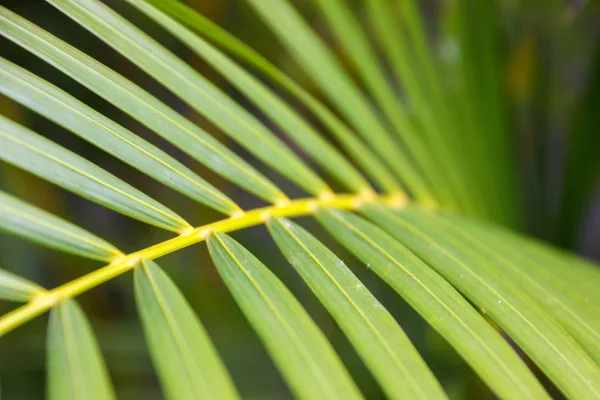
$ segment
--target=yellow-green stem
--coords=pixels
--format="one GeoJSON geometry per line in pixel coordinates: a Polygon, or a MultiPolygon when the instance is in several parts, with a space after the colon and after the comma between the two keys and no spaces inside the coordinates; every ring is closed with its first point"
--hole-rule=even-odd
{"type": "Polygon", "coordinates": [[[301,199],[287,202],[242,213],[238,215],[209,224],[182,232],[179,236],[130,254],[120,256],[112,260],[110,264],[54,289],[40,292],[28,303],[0,317],[0,336],[1,336],[50,309],[62,299],[72,298],[115,277],[133,269],[141,259],[155,259],[204,240],[214,231],[230,232],[265,223],[271,215],[290,217],[312,215],[318,207],[330,207],[349,210],[358,209],[364,202],[377,202],[386,204],[393,207],[400,207],[405,204],[406,198],[404,194],[381,196],[377,195],[372,192],[366,192],[361,194],[351,195],[336,195],[328,193],[318,198],[301,199]]]}

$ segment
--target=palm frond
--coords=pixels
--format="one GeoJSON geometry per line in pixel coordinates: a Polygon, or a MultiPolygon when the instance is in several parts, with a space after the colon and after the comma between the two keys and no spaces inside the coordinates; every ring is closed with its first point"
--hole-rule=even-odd
{"type": "Polygon", "coordinates": [[[202,15],[175,0],[124,0],[210,65],[244,97],[238,101],[118,12],[97,0],[47,0],[54,6],[177,96],[260,162],[255,164],[132,81],[31,22],[0,6],[0,33],[105,100],[229,182],[269,203],[250,210],[230,192],[198,175],[181,161],[58,87],[7,59],[0,58],[0,92],[158,182],[227,217],[199,226],[93,162],[25,127],[15,118],[0,117],[0,159],[111,210],[178,234],[170,239],[127,253],[86,229],[0,190],[0,230],[44,246],[107,264],[48,291],[16,273],[0,269],[0,299],[25,303],[0,317],[0,337],[49,310],[47,353],[48,396],[52,399],[111,399],[117,396],[92,329],[75,297],[133,270],[135,300],[149,351],[166,399],[239,398],[236,377],[180,288],[153,260],[205,241],[217,272],[295,397],[301,398],[361,399],[364,395],[327,336],[268,262],[263,261],[228,234],[264,224],[283,256],[326,309],[388,398],[444,399],[450,396],[400,319],[396,320],[376,291],[370,290],[346,263],[351,253],[395,292],[444,339],[498,397],[506,399],[545,399],[551,396],[521,351],[570,399],[600,398],[600,270],[593,264],[509,231],[521,225],[506,106],[501,86],[496,2],[449,1],[441,18],[445,35],[461,49],[457,60],[441,60],[433,49],[416,1],[361,1],[375,44],[353,9],[343,0],[316,0],[306,3],[319,12],[339,43],[339,58],[289,0],[246,0],[320,92],[311,93],[262,55],[202,15]],[[290,219],[297,217],[314,218],[348,251],[338,250],[290,219]],[[307,198],[289,198],[286,180],[311,195],[307,198]],[[286,95],[303,105],[310,115],[298,110],[286,95]],[[338,186],[350,193],[333,191],[338,186]]]}

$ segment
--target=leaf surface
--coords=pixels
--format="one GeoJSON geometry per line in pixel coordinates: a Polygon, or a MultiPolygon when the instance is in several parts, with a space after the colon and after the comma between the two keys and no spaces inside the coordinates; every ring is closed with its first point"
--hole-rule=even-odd
{"type": "Polygon", "coordinates": [[[504,273],[502,268],[494,265],[494,261],[457,237],[451,234],[436,222],[433,214],[412,208],[404,209],[395,213],[382,207],[368,205],[365,212],[380,225],[412,250],[443,276],[498,324],[532,359],[556,384],[567,396],[577,398],[589,398],[600,397],[600,368],[554,318],[504,273]]]}
{"type": "Polygon", "coordinates": [[[549,398],[542,387],[524,363],[504,339],[462,296],[458,291],[413,253],[384,231],[366,220],[347,212],[323,209],[318,211],[317,217],[330,233],[403,297],[426,321],[448,341],[473,369],[490,387],[495,393],[504,398],[534,398],[545,399],[549,398]]]}
{"type": "Polygon", "coordinates": [[[0,91],[17,101],[41,114],[149,176],[195,200],[229,215],[241,209],[224,194],[163,151],[109,119],[50,83],[7,61],[0,58],[0,91]]]}
{"type": "Polygon", "coordinates": [[[390,168],[402,179],[406,186],[420,198],[429,196],[429,190],[422,177],[409,159],[396,143],[376,115],[376,111],[322,41],[314,32],[287,0],[246,0],[264,20],[282,43],[294,57],[310,74],[340,111],[353,125],[362,136],[378,153],[387,163],[390,168]]]}
{"type": "Polygon", "coordinates": [[[209,251],[217,269],[242,310],[256,331],[292,390],[301,399],[358,399],[363,398],[325,337],[300,304],[278,278],[247,250],[229,236],[215,231],[208,239],[209,251]]]}
{"type": "Polygon", "coordinates": [[[286,198],[284,194],[254,168],[205,131],[132,82],[77,49],[10,11],[0,7],[0,31],[4,36],[30,51],[122,110],[212,170],[267,201],[274,202],[282,198],[286,198]]]}
{"type": "Polygon", "coordinates": [[[89,232],[77,226],[43,210],[29,204],[7,193],[0,191],[0,230],[16,235],[45,246],[89,258],[104,261],[108,261],[122,254],[119,250],[109,243],[89,232]]]}
{"type": "MultiPolygon", "coordinates": [[[[569,274],[571,269],[571,263],[566,263],[558,268],[551,268],[542,260],[534,258],[526,253],[517,251],[500,235],[496,235],[483,227],[470,221],[452,216],[435,219],[450,231],[455,232],[468,245],[493,261],[492,265],[508,277],[542,305],[547,312],[559,321],[564,328],[588,351],[596,361],[600,363],[600,305],[593,302],[576,286],[571,285],[564,281],[563,276],[569,274]],[[557,274],[557,269],[563,270],[561,274],[557,274]]],[[[600,279],[595,279],[595,286],[600,288],[600,279]]]]}
{"type": "Polygon", "coordinates": [[[166,398],[179,400],[194,399],[235,399],[239,398],[228,374],[213,345],[195,313],[176,286],[157,264],[149,260],[142,260],[141,264],[137,266],[134,273],[136,301],[152,357],[162,383],[166,398]]]}
{"type": "Polygon", "coordinates": [[[48,360],[47,370],[48,378],[48,399],[53,400],[78,400],[83,399],[98,400],[116,399],[103,359],[92,330],[85,316],[75,301],[71,300],[62,300],[51,310],[48,332],[47,354],[48,360]]]}
{"type": "Polygon", "coordinates": [[[378,380],[388,397],[392,399],[408,398],[415,399],[445,399],[446,397],[440,385],[404,332],[385,308],[360,281],[341,260],[312,235],[298,225],[284,218],[272,217],[268,223],[269,231],[288,260],[325,306],[378,380]]]}
{"type": "Polygon", "coordinates": [[[0,269],[0,299],[18,302],[28,302],[37,294],[45,292],[45,290],[36,284],[17,275],[2,269],[0,269]]]}
{"type": "Polygon", "coordinates": [[[217,70],[234,86],[257,106],[264,113],[298,146],[314,159],[319,165],[349,190],[357,192],[370,189],[369,184],[338,150],[334,147],[297,112],[280,98],[268,87],[238,65],[231,59],[206,41],[201,38],[145,1],[141,0],[126,0],[163,27],[180,40],[196,54],[217,70]]]}
{"type": "Polygon", "coordinates": [[[309,168],[280,140],[255,117],[209,81],[184,62],[109,8],[100,2],[91,0],[49,0],[49,2],[101,39],[184,100],[197,111],[203,115],[258,158],[310,193],[319,194],[329,189],[325,182],[309,168]]]}
{"type": "Polygon", "coordinates": [[[0,115],[0,156],[3,160],[86,198],[126,215],[168,230],[179,231],[190,226],[183,219],[173,212],[153,199],[94,164],[30,130],[0,115]]]}
{"type": "Polygon", "coordinates": [[[200,14],[196,10],[177,0],[149,0],[149,2],[167,14],[200,33],[239,59],[243,60],[247,65],[261,73],[273,83],[287,91],[313,112],[335,137],[343,148],[380,187],[387,192],[400,192],[400,187],[395,177],[364,142],[360,140],[350,128],[317,98],[293,80],[275,65],[239,39],[200,14]]]}

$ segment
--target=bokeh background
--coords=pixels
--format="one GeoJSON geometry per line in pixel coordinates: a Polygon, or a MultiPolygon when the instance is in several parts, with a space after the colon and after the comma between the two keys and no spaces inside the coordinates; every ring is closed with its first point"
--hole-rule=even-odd
{"type": "MultiPolygon", "coordinates": [[[[527,233],[591,258],[600,258],[600,1],[528,0],[498,0],[502,10],[497,16],[503,29],[504,81],[511,107],[511,127],[517,161],[527,233]]],[[[160,263],[178,284],[204,324],[245,399],[283,399],[292,397],[274,366],[213,268],[205,244],[199,244],[160,259],[160,263]]],[[[133,299],[132,273],[123,275],[78,297],[97,334],[120,399],[158,399],[163,398],[144,342],[133,299]]],[[[167,234],[82,199],[0,161],[0,188],[81,226],[114,243],[127,253],[169,238],[167,234]]],[[[374,292],[401,323],[452,398],[486,399],[494,397],[463,361],[400,298],[332,240],[314,222],[304,218],[301,222],[326,242],[374,292]]],[[[0,95],[0,112],[98,164],[173,209],[197,226],[221,218],[218,214],[170,190],[49,121],[0,95]]],[[[227,139],[212,125],[114,51],[41,0],[0,0],[1,4],[27,18],[128,77],[226,143],[227,139]]],[[[233,234],[276,273],[298,297],[334,345],[366,396],[371,399],[384,398],[380,390],[325,310],[288,265],[261,226],[233,234]]],[[[45,338],[47,316],[42,316],[0,339],[0,381],[3,400],[44,398],[45,338]]],[[[170,153],[221,189],[246,208],[259,207],[262,202],[227,183],[106,102],[60,72],[6,40],[0,38],[0,54],[62,88],[134,132],[170,153]]],[[[51,289],[101,266],[97,263],[42,248],[0,233],[0,266],[51,289]]],[[[187,3],[255,48],[306,87],[315,91],[314,86],[242,0],[188,0],[187,3]]],[[[251,110],[250,104],[197,57],[120,0],[105,2],[129,18],[251,110]]],[[[442,60],[451,59],[460,50],[442,28],[449,0],[422,0],[422,7],[436,51],[442,60]]],[[[336,41],[309,0],[295,0],[295,4],[334,49],[336,41]]],[[[265,169],[266,174],[294,197],[306,195],[265,169]]],[[[347,0],[358,16],[363,16],[359,1],[347,0]]],[[[9,311],[13,305],[0,302],[0,314],[9,311]]],[[[252,160],[241,148],[229,143],[239,153],[252,160]]]]}

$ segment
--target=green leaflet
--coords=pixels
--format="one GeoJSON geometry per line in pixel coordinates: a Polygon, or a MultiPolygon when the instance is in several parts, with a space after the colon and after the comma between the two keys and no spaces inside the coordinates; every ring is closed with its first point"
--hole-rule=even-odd
{"type": "Polygon", "coordinates": [[[276,66],[240,40],[206,18],[192,8],[177,0],[149,0],[149,2],[173,18],[178,20],[199,32],[231,53],[262,74],[275,84],[286,90],[313,112],[335,137],[340,144],[372,179],[386,192],[400,192],[400,187],[395,178],[387,169],[373,152],[329,109],[308,91],[294,81],[276,66]]]}
{"type": "Polygon", "coordinates": [[[301,276],[329,311],[375,376],[390,399],[406,398],[415,399],[442,399],[446,397],[441,387],[404,332],[389,313],[340,259],[303,228],[286,219],[274,217],[269,220],[267,225],[271,234],[288,260],[301,276]]]}
{"type": "MultiPolygon", "coordinates": [[[[501,14],[499,5],[497,1],[476,2],[457,0],[444,11],[440,24],[442,29],[446,28],[445,41],[460,47],[460,57],[453,57],[444,70],[448,79],[456,85],[455,94],[446,95],[446,104],[452,101],[452,109],[445,111],[447,123],[451,124],[453,120],[462,122],[453,129],[460,131],[460,138],[445,142],[457,159],[464,159],[461,175],[465,178],[472,175],[479,181],[479,187],[484,188],[483,199],[490,219],[503,221],[508,224],[513,224],[516,215],[514,189],[518,186],[514,180],[514,162],[508,152],[511,148],[509,129],[503,121],[511,119],[506,115],[502,115],[504,106],[502,102],[503,66],[498,58],[499,48],[499,40],[495,37],[500,30],[497,16],[501,14]]],[[[402,9],[403,13],[409,16],[406,23],[413,34],[418,30],[424,31],[416,26],[419,21],[414,16],[418,13],[415,1],[398,2],[402,9]]],[[[436,80],[441,82],[439,69],[427,68],[429,63],[423,62],[434,86],[436,80]]],[[[428,54],[426,42],[419,45],[419,53],[428,54]]],[[[422,32],[419,41],[425,42],[422,32]]]]}
{"type": "Polygon", "coordinates": [[[128,184],[90,162],[16,123],[0,115],[0,159],[19,167],[84,197],[121,213],[171,231],[179,231],[190,226],[179,216],[167,208],[128,184]]]}
{"type": "Polygon", "coordinates": [[[283,193],[251,166],[203,130],[127,79],[61,40],[8,10],[0,7],[0,33],[46,61],[122,110],[218,174],[223,176],[249,191],[266,200],[272,202],[285,197],[283,193]]]}
{"type": "Polygon", "coordinates": [[[598,289],[600,282],[600,270],[597,266],[578,257],[555,248],[544,244],[540,241],[520,235],[491,224],[484,224],[485,231],[496,236],[508,245],[526,258],[535,259],[543,266],[544,272],[547,272],[557,278],[561,282],[565,283],[570,289],[563,292],[563,294],[571,295],[574,288],[577,292],[576,300],[590,303],[596,307],[600,307],[600,292],[598,289]]]}
{"type": "Polygon", "coordinates": [[[42,245],[96,260],[109,261],[122,253],[112,245],[89,232],[56,216],[29,204],[0,190],[0,230],[19,236],[42,245]]]}
{"type": "Polygon", "coordinates": [[[48,82],[5,60],[0,57],[0,91],[8,96],[43,115],[107,152],[166,185],[198,201],[227,214],[231,214],[241,209],[224,194],[205,181],[166,153],[127,130],[48,82]]]}
{"type": "MultiPolygon", "coordinates": [[[[313,0],[319,7],[337,37],[342,48],[378,104],[397,134],[405,145],[408,151],[432,184],[434,190],[439,193],[445,204],[454,204],[453,195],[465,193],[463,188],[456,188],[454,194],[448,186],[448,180],[439,172],[443,171],[454,175],[455,168],[440,169],[441,161],[449,162],[444,152],[441,157],[435,159],[423,140],[423,132],[417,131],[408,116],[405,106],[394,92],[387,78],[383,67],[375,54],[375,50],[362,32],[362,28],[345,1],[335,0],[313,0]]],[[[433,118],[420,121],[426,125],[433,118]]],[[[400,41],[404,38],[398,37],[395,42],[400,41]]],[[[379,3],[384,3],[380,0],[375,0],[379,3]]],[[[395,46],[402,46],[397,42],[395,46]]],[[[421,106],[416,108],[421,111],[421,106]]],[[[457,182],[463,182],[459,178],[457,182]]]]}
{"type": "Polygon", "coordinates": [[[319,194],[329,190],[328,186],[291,151],[282,141],[277,138],[253,115],[226,95],[213,84],[129,22],[101,3],[93,0],[49,0],[49,2],[97,36],[187,102],[196,110],[222,129],[227,134],[264,162],[310,193],[319,194]]]}
{"type": "Polygon", "coordinates": [[[48,396],[49,400],[79,400],[83,399],[96,400],[116,399],[114,392],[99,349],[90,326],[82,311],[74,300],[62,300],[51,311],[48,330],[47,352],[48,396]]]}
{"type": "Polygon", "coordinates": [[[440,333],[473,368],[476,373],[502,398],[529,399],[545,399],[549,398],[528,368],[498,332],[443,278],[396,240],[374,225],[355,215],[346,212],[322,209],[317,212],[317,218],[337,240],[353,253],[403,297],[432,327],[440,333]]]}
{"type": "Polygon", "coordinates": [[[158,371],[166,398],[183,400],[192,399],[235,399],[239,398],[228,374],[206,332],[192,309],[176,286],[157,264],[148,260],[142,260],[141,264],[137,266],[134,273],[136,301],[153,361],[158,371]]]}
{"type": "MultiPolygon", "coordinates": [[[[459,200],[463,207],[473,207],[473,200],[478,198],[475,194],[478,188],[473,188],[469,191],[465,190],[465,180],[460,177],[461,168],[466,161],[464,157],[454,157],[450,147],[455,144],[453,138],[461,135],[460,129],[456,129],[456,117],[448,118],[448,109],[441,95],[442,85],[439,81],[430,85],[427,74],[429,68],[423,68],[421,62],[410,49],[418,42],[414,37],[404,34],[403,29],[405,24],[394,13],[390,2],[378,0],[365,0],[369,21],[382,46],[383,53],[389,61],[395,78],[405,90],[405,94],[412,105],[411,109],[418,124],[414,125],[422,128],[417,133],[423,137],[426,150],[418,148],[419,142],[413,145],[417,160],[422,157],[435,167],[435,160],[438,160],[438,165],[445,165],[442,175],[438,175],[428,169],[424,171],[435,183],[435,188],[446,198],[450,195],[453,201],[459,200]],[[434,86],[436,90],[431,90],[429,86],[434,86]]],[[[367,57],[353,57],[363,70],[370,71],[370,75],[384,77],[381,66],[379,72],[371,65],[377,65],[376,57],[369,49],[369,42],[362,44],[361,54],[366,53],[367,57]]],[[[377,84],[380,92],[389,86],[385,80],[377,84]]],[[[403,7],[408,7],[412,0],[403,0],[403,7]]],[[[393,113],[394,108],[388,105],[387,115],[393,113]]],[[[417,12],[414,17],[418,23],[421,18],[417,12]]],[[[417,26],[418,33],[422,34],[422,26],[417,26]]],[[[402,126],[397,123],[397,130],[402,126]]],[[[481,204],[475,204],[479,207],[485,206],[481,204]]],[[[356,53],[348,51],[348,55],[356,53]]],[[[350,45],[347,39],[346,46],[350,45]]]]}
{"type": "Polygon", "coordinates": [[[299,399],[358,399],[362,397],[326,338],[299,303],[277,277],[249,252],[232,238],[224,234],[215,232],[208,239],[208,245],[211,256],[220,274],[242,310],[262,340],[273,359],[292,390],[299,399]]]}
{"type": "Polygon", "coordinates": [[[448,233],[430,214],[411,208],[395,213],[382,207],[370,205],[365,208],[366,214],[408,247],[434,268],[505,330],[556,384],[566,396],[576,398],[600,398],[600,369],[588,355],[554,318],[504,273],[503,268],[498,268],[490,258],[475,251],[470,245],[448,233]]]}
{"type": "Polygon", "coordinates": [[[223,75],[234,86],[249,99],[264,113],[272,119],[291,140],[313,158],[319,165],[349,190],[356,192],[370,189],[369,184],[362,176],[345,158],[341,153],[326,140],[290,106],[277,96],[271,89],[247,72],[228,57],[201,38],[144,1],[140,0],[126,0],[147,15],[180,40],[223,75]]]}
{"type": "Polygon", "coordinates": [[[265,21],[300,64],[305,68],[348,120],[352,121],[357,130],[363,137],[380,155],[403,181],[410,191],[420,198],[429,196],[429,189],[411,162],[396,144],[381,122],[377,119],[375,110],[353,82],[327,48],[295,10],[286,0],[247,0],[265,21]]]}
{"type": "Polygon", "coordinates": [[[19,276],[2,269],[0,269],[0,299],[18,302],[28,302],[37,294],[45,292],[45,290],[39,286],[19,276]]]}
{"type": "MultiPolygon", "coordinates": [[[[436,218],[436,223],[440,223],[449,231],[453,231],[468,245],[475,249],[482,255],[493,261],[492,265],[519,285],[554,317],[582,346],[596,361],[600,363],[600,304],[594,304],[586,300],[577,287],[565,284],[564,280],[545,264],[537,259],[529,257],[513,248],[499,236],[495,235],[479,225],[467,220],[453,216],[443,218],[436,218]]],[[[569,263],[562,266],[563,274],[569,272],[569,263]]],[[[600,280],[596,280],[596,286],[600,287],[600,280]]]]}

